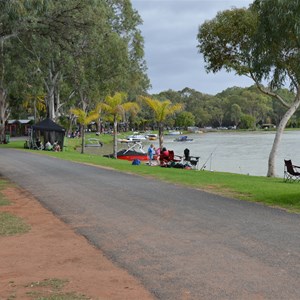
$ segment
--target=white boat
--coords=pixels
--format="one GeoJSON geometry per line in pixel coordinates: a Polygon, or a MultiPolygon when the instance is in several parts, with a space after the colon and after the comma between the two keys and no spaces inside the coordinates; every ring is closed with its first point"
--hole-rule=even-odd
{"type": "Polygon", "coordinates": [[[170,131],[166,134],[169,135],[180,135],[183,133],[180,131],[170,131]]]}
{"type": "Polygon", "coordinates": [[[146,140],[146,139],[145,135],[135,134],[131,135],[130,135],[125,138],[129,141],[135,142],[136,141],[141,141],[146,140]]]}

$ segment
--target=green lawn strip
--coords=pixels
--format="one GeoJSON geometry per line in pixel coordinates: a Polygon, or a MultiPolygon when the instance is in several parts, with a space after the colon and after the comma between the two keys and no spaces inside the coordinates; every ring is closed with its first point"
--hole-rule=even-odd
{"type": "Polygon", "coordinates": [[[50,279],[45,279],[41,281],[33,282],[29,283],[24,287],[31,289],[31,290],[27,292],[27,296],[31,297],[35,300],[87,300],[92,299],[84,295],[78,294],[74,292],[67,292],[65,293],[61,291],[70,280],[64,279],[52,278],[50,279]]]}
{"type": "Polygon", "coordinates": [[[3,194],[2,191],[6,188],[8,187],[9,183],[7,181],[0,177],[0,206],[4,206],[12,204],[11,203],[3,194]]]}
{"type": "Polygon", "coordinates": [[[8,236],[26,233],[30,230],[30,226],[28,225],[20,218],[7,212],[0,212],[0,236],[8,236]]]}
{"type": "Polygon", "coordinates": [[[266,205],[284,208],[291,212],[295,212],[300,213],[300,183],[285,183],[282,178],[271,178],[259,176],[252,176],[229,173],[205,171],[188,170],[171,168],[150,167],[145,165],[133,166],[130,162],[121,160],[109,159],[98,155],[86,154],[82,154],[73,150],[69,151],[61,152],[33,151],[36,153],[57,157],[62,159],[91,164],[112,168],[124,172],[128,172],[144,176],[150,176],[165,181],[188,186],[208,191],[230,197],[243,200],[258,202],[262,203],[266,205]]]}

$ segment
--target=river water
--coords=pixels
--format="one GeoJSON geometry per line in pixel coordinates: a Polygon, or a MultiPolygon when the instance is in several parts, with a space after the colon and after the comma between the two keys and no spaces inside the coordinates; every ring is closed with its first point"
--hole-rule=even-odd
{"type": "MultiPolygon", "coordinates": [[[[224,132],[216,132],[196,134],[189,134],[188,137],[193,139],[193,141],[187,142],[174,142],[175,136],[164,136],[164,146],[171,150],[174,150],[175,154],[182,155],[185,148],[189,148],[191,156],[200,156],[200,160],[199,167],[205,166],[205,170],[227,172],[260,176],[266,176],[268,165],[268,158],[275,136],[275,132],[241,132],[228,131],[224,132]]],[[[291,159],[295,165],[300,165],[300,131],[289,131],[284,133],[280,144],[276,158],[276,176],[283,177],[284,164],[283,159],[291,159]]],[[[104,153],[107,154],[112,152],[111,146],[92,150],[100,154],[104,153]]],[[[144,149],[146,150],[151,142],[145,142],[144,149]]],[[[152,142],[158,148],[158,140],[152,142]]],[[[124,145],[118,145],[120,150],[124,145]]]]}

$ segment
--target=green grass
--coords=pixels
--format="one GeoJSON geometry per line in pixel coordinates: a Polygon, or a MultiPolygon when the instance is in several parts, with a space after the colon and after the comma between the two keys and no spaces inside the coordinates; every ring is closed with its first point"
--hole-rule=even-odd
{"type": "Polygon", "coordinates": [[[2,190],[6,188],[8,186],[8,182],[0,177],[0,206],[3,206],[10,205],[10,201],[2,194],[2,190]]]}
{"type": "MultiPolygon", "coordinates": [[[[144,176],[148,176],[169,182],[184,185],[237,199],[258,202],[270,206],[280,207],[291,212],[300,213],[300,183],[285,183],[282,178],[272,178],[256,176],[252,176],[229,173],[191,170],[187,170],[171,168],[149,167],[145,165],[136,166],[132,166],[130,162],[121,160],[109,159],[98,155],[82,154],[74,150],[76,141],[80,145],[80,140],[76,139],[68,139],[67,143],[72,145],[67,151],[61,152],[52,152],[40,151],[39,154],[53,156],[61,159],[70,160],[75,162],[92,164],[115,169],[124,172],[128,172],[144,176]]],[[[99,138],[102,140],[106,137],[107,143],[111,140],[111,136],[107,135],[107,137],[103,135],[99,138]]],[[[5,146],[11,145],[14,148],[18,148],[18,143],[13,142],[5,146]]]]}
{"type": "Polygon", "coordinates": [[[50,279],[45,279],[41,281],[34,282],[28,283],[25,287],[33,289],[26,293],[27,295],[35,300],[87,300],[92,299],[84,295],[78,294],[74,292],[69,292],[65,293],[61,291],[70,280],[64,279],[52,278],[50,279]]]}
{"type": "Polygon", "coordinates": [[[53,290],[61,290],[69,281],[66,279],[62,279],[52,278],[50,279],[45,279],[41,281],[33,282],[29,283],[31,284],[26,285],[26,287],[47,287],[52,289],[53,290]]]}
{"type": "Polygon", "coordinates": [[[9,213],[5,212],[0,212],[0,236],[9,236],[18,234],[22,234],[27,232],[30,230],[30,226],[25,223],[22,219],[9,213]]]}

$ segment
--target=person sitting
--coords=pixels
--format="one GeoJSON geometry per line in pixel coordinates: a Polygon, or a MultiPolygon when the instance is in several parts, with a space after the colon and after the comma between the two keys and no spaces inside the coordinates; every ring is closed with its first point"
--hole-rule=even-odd
{"type": "Polygon", "coordinates": [[[56,153],[57,152],[61,151],[61,148],[57,141],[55,141],[53,145],[53,149],[56,153]]]}
{"type": "Polygon", "coordinates": [[[169,151],[164,147],[163,147],[160,154],[160,165],[162,166],[166,166],[170,160],[169,155],[169,151]]]}
{"type": "Polygon", "coordinates": [[[45,150],[51,151],[53,149],[52,145],[48,140],[47,143],[45,145],[45,150]]]}
{"type": "Polygon", "coordinates": [[[38,150],[41,149],[42,149],[42,144],[40,139],[38,137],[36,140],[36,146],[38,150]]]}
{"type": "Polygon", "coordinates": [[[163,159],[169,159],[169,152],[164,146],[162,149],[161,155],[163,159]]]}

